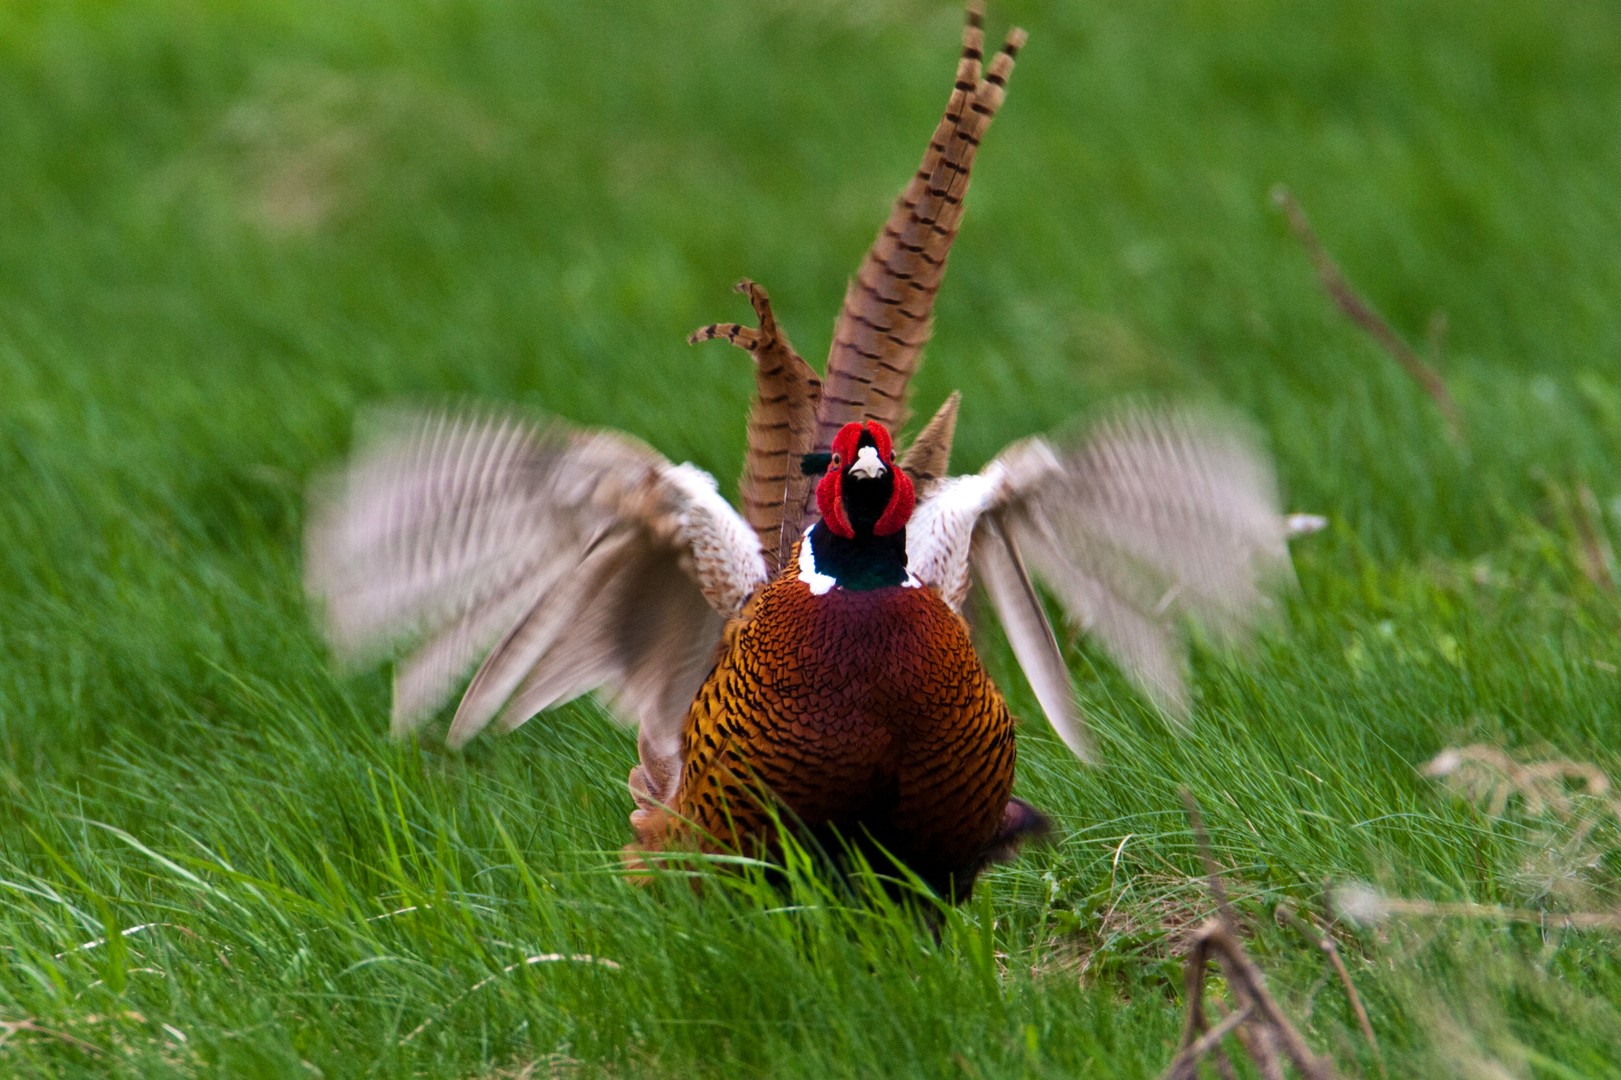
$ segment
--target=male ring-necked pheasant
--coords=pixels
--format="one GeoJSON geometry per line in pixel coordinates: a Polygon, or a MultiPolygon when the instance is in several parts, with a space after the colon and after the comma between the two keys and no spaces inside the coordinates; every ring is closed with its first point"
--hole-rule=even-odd
{"type": "Polygon", "coordinates": [[[352,462],[320,492],[308,536],[308,579],[336,648],[354,659],[379,658],[404,642],[419,646],[396,670],[393,730],[403,734],[431,716],[482,656],[452,721],[448,741],[459,746],[490,724],[510,730],[542,710],[597,688],[639,729],[639,764],[631,771],[633,851],[769,849],[778,817],[892,853],[941,894],[961,900],[986,862],[1008,855],[1042,818],[1012,795],[1014,721],[975,653],[960,612],[972,580],[982,583],[1046,715],[1077,755],[1091,753],[1065,666],[1027,565],[1139,683],[1174,710],[1184,704],[1177,617],[1192,612],[1217,631],[1239,631],[1265,603],[1264,585],[1288,560],[1268,466],[1240,432],[1186,415],[1130,414],[1070,447],[1033,438],[1014,444],[974,476],[945,475],[958,402],[954,394],[899,458],[891,444],[926,337],[976,150],[999,105],[1023,32],[1016,30],[982,73],[981,8],[971,3],[954,89],[924,158],[845,295],[824,384],[790,347],[761,288],[745,281],[759,326],[710,325],[693,339],[725,338],[752,353],[757,374],[739,516],[697,467],[673,464],[631,437],[483,412],[382,416],[352,462]]]}

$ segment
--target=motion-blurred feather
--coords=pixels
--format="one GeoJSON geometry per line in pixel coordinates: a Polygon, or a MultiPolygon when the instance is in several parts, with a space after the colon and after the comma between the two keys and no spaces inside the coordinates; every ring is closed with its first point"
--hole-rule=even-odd
{"type": "Polygon", "coordinates": [[[624,436],[533,424],[508,416],[468,412],[413,418],[388,413],[372,426],[346,471],[319,488],[307,542],[309,589],[325,606],[329,636],[341,655],[370,658],[405,642],[419,645],[398,673],[394,729],[401,734],[435,711],[470,665],[484,658],[456,714],[450,741],[462,744],[502,711],[508,729],[544,707],[607,685],[635,721],[678,738],[690,695],[717,645],[721,626],[769,576],[753,535],[697,469],[671,465],[644,445],[624,436]]]}

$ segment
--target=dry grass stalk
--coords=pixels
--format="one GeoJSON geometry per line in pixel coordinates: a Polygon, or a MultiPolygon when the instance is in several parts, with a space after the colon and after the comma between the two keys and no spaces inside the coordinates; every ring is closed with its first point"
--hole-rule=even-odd
{"type": "Polygon", "coordinates": [[[1605,514],[1589,484],[1581,479],[1568,483],[1545,469],[1536,466],[1529,473],[1542,487],[1550,531],[1571,546],[1571,562],[1589,583],[1610,594],[1616,591],[1619,578],[1616,556],[1605,523],[1605,514]]]}
{"type": "MultiPolygon", "coordinates": [[[[1447,425],[1450,437],[1460,445],[1465,441],[1461,414],[1442,376],[1400,337],[1389,324],[1349,283],[1316,234],[1302,208],[1287,187],[1278,184],[1273,190],[1273,200],[1284,212],[1295,235],[1311,259],[1322,287],[1343,314],[1368,334],[1391,356],[1435,403],[1447,425]]],[[[1432,319],[1432,341],[1438,337],[1432,319]]]]}
{"type": "Polygon", "coordinates": [[[1239,936],[1237,917],[1228,899],[1224,878],[1213,856],[1199,810],[1191,795],[1184,791],[1187,812],[1207,871],[1208,887],[1218,913],[1204,922],[1195,934],[1185,967],[1188,1011],[1178,1055],[1162,1075],[1162,1080],[1196,1080],[1201,1063],[1208,1059],[1222,1078],[1234,1076],[1232,1065],[1221,1049],[1222,1036],[1235,1035],[1258,1072],[1269,1080],[1283,1078],[1285,1061],[1305,1080],[1331,1080],[1338,1075],[1327,1060],[1316,1056],[1266,987],[1264,975],[1247,954],[1239,936]],[[1212,959],[1219,967],[1235,1004],[1232,1012],[1215,1025],[1210,1025],[1206,997],[1207,975],[1212,959]]]}
{"type": "MultiPolygon", "coordinates": [[[[1500,818],[1512,809],[1529,830],[1524,839],[1526,855],[1518,877],[1532,908],[1540,911],[1552,906],[1572,911],[1611,907],[1618,887],[1610,866],[1612,854],[1621,846],[1621,802],[1608,775],[1592,763],[1558,758],[1523,762],[1492,746],[1477,744],[1446,749],[1420,769],[1424,775],[1442,782],[1458,796],[1480,807],[1489,817],[1500,818]]],[[[1594,927],[1608,925],[1606,916],[1585,924],[1594,927]]]]}
{"type": "Polygon", "coordinates": [[[492,1072],[481,1072],[476,1074],[480,1080],[561,1080],[579,1075],[583,1068],[582,1063],[578,1060],[563,1054],[550,1054],[536,1060],[496,1069],[492,1072]]]}
{"type": "Polygon", "coordinates": [[[1590,582],[1609,593],[1617,589],[1615,553],[1602,527],[1603,514],[1591,487],[1583,481],[1576,489],[1574,518],[1579,542],[1579,565],[1590,582]]]}
{"type": "Polygon", "coordinates": [[[25,1033],[37,1035],[62,1042],[86,1053],[99,1055],[105,1052],[101,1047],[60,1030],[40,1025],[30,1017],[18,1020],[0,1020],[0,1051],[16,1035],[25,1033]]]}
{"type": "Polygon", "coordinates": [[[1381,1074],[1388,1075],[1380,1047],[1369,1018],[1330,930],[1333,920],[1331,912],[1327,919],[1320,921],[1310,915],[1303,917],[1286,903],[1275,908],[1275,917],[1279,923],[1292,926],[1313,942],[1325,953],[1336,973],[1362,1033],[1372,1049],[1381,1074]]]}
{"type": "Polygon", "coordinates": [[[1336,901],[1349,919],[1358,923],[1373,924],[1392,916],[1412,916],[1446,918],[1466,918],[1502,922],[1529,923],[1552,929],[1603,930],[1621,931],[1621,911],[1561,912],[1529,908],[1515,908],[1469,902],[1436,902],[1388,896],[1369,886],[1361,884],[1345,884],[1335,890],[1336,901]]]}
{"type": "Polygon", "coordinates": [[[1559,759],[1520,763],[1500,749],[1484,744],[1473,744],[1462,747],[1448,747],[1421,768],[1422,775],[1443,781],[1462,796],[1481,805],[1491,817],[1503,815],[1511,798],[1519,796],[1524,813],[1529,816],[1550,814],[1563,822],[1579,824],[1586,832],[1593,828],[1578,797],[1591,800],[1621,823],[1621,801],[1610,795],[1613,786],[1609,777],[1593,763],[1559,759]]]}

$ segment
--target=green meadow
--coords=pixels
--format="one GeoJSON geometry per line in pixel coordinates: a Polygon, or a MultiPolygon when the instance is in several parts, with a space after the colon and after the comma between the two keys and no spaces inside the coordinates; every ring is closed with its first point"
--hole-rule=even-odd
{"type": "Polygon", "coordinates": [[[1051,733],[994,629],[987,658],[1023,723],[1018,792],[1055,818],[1053,841],[986,875],[974,900],[931,934],[915,916],[800,874],[787,893],[721,874],[698,897],[678,879],[634,889],[619,874],[635,739],[587,700],[452,755],[438,739],[388,740],[388,671],[336,671],[302,595],[301,541],[308,481],[346,453],[356,416],[373,403],[490,400],[630,432],[736,486],[751,378],[743,353],[682,341],[694,326],[748,315],[733,281],[762,281],[800,351],[819,364],[846,281],[921,153],[951,84],[962,15],[954,0],[616,3],[23,0],[0,7],[0,1074],[20,1076],[1156,1077],[1174,1056],[1185,1010],[1182,950],[1212,905],[1178,789],[1199,800],[1255,961],[1287,1014],[1344,1076],[1601,1078],[1621,1075],[1621,933],[1566,924],[1621,905],[1621,822],[1610,795],[1502,769],[1466,786],[1421,771],[1443,748],[1485,745],[1519,763],[1566,760],[1621,778],[1621,257],[1621,8],[1588,0],[991,2],[990,37],[1017,21],[1032,34],[982,153],[913,404],[925,415],[954,388],[964,392],[955,466],[975,469],[1017,436],[1070,429],[1126,400],[1211,402],[1254,421],[1276,459],[1287,507],[1330,519],[1294,547],[1298,586],[1248,651],[1195,650],[1193,729],[1180,737],[1084,639],[1066,646],[1104,764],[1083,769],[1051,733]],[[1292,190],[1353,284],[1446,379],[1463,420],[1461,440],[1389,356],[1330,304],[1270,191],[1292,190]],[[1345,885],[1411,901],[1519,911],[1349,921],[1345,885]],[[1278,909],[1329,921],[1379,1049],[1374,1050],[1327,958],[1278,909]]]}

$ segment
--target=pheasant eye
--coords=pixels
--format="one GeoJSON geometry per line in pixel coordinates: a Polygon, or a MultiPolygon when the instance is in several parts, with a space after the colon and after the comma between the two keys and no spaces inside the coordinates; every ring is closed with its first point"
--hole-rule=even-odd
{"type": "Polygon", "coordinates": [[[830,467],[835,469],[841,467],[841,456],[836,453],[831,455],[829,463],[830,467]]]}

